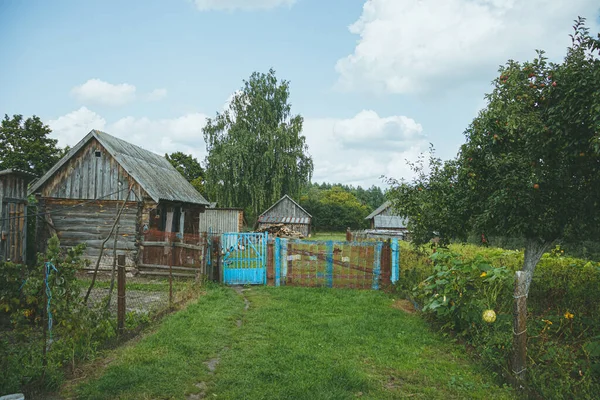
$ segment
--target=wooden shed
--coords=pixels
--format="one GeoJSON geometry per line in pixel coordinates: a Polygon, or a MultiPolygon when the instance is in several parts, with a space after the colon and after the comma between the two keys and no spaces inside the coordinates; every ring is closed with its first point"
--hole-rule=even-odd
{"type": "Polygon", "coordinates": [[[0,171],[0,261],[10,261],[16,263],[26,263],[27,235],[27,223],[26,219],[27,211],[27,185],[35,176],[28,172],[12,169],[0,171]]]}
{"type": "MultiPolygon", "coordinates": [[[[209,204],[164,157],[100,131],[93,130],[76,145],[50,170],[28,190],[38,197],[40,211],[44,213],[46,234],[57,233],[63,246],[72,246],[82,243],[87,243],[86,256],[93,261],[98,257],[102,244],[108,236],[123,205],[123,211],[118,221],[117,254],[125,254],[128,266],[138,262],[140,246],[147,232],[165,232],[165,238],[171,237],[169,233],[198,235],[199,216],[209,204]]],[[[105,251],[101,266],[112,263],[111,252],[105,251]]],[[[113,248],[113,238],[104,248],[113,248]]]]}
{"type": "Polygon", "coordinates": [[[270,225],[282,223],[291,229],[301,233],[305,236],[309,236],[312,216],[295,201],[286,194],[268,209],[259,216],[258,221],[258,225],[259,229],[270,225]]]}
{"type": "Polygon", "coordinates": [[[365,218],[370,221],[370,228],[373,229],[405,231],[407,228],[407,224],[405,219],[395,213],[391,201],[387,201],[384,203],[365,218]]]}

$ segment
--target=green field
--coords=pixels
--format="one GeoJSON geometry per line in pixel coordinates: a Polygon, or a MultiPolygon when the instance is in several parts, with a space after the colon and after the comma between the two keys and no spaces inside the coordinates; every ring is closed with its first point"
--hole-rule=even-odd
{"type": "Polygon", "coordinates": [[[63,393],[66,398],[95,399],[182,399],[214,398],[235,399],[389,399],[402,398],[447,399],[480,398],[490,399],[511,398],[510,392],[497,386],[486,371],[469,359],[463,348],[432,332],[419,317],[398,309],[394,299],[382,292],[334,289],[254,287],[244,290],[215,286],[207,289],[206,294],[185,309],[164,319],[157,328],[138,342],[107,355],[107,368],[97,370],[97,376],[76,386],[71,393],[63,393]]]}
{"type": "Polygon", "coordinates": [[[309,240],[317,240],[330,241],[328,240],[337,241],[345,241],[346,239],[346,233],[344,232],[320,232],[318,233],[312,233],[310,237],[304,239],[309,240]]]}

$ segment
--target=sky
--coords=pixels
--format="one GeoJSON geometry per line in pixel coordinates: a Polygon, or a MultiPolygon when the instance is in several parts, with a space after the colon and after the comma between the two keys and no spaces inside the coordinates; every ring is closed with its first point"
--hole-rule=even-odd
{"type": "Polygon", "coordinates": [[[593,34],[600,32],[600,4],[595,0],[168,0],[0,0],[0,115],[36,115],[49,125],[60,146],[74,145],[92,129],[98,129],[160,154],[182,151],[203,161],[207,150],[201,133],[207,118],[222,112],[228,99],[254,71],[266,73],[272,67],[279,79],[290,81],[291,112],[304,116],[303,130],[314,164],[313,181],[369,186],[386,186],[381,176],[398,179],[412,177],[407,164],[433,144],[437,155],[444,159],[453,158],[464,141],[464,131],[482,107],[500,65],[510,59],[525,61],[535,58],[535,49],[544,49],[549,60],[559,62],[565,55],[574,18],[585,17],[593,34]]]}

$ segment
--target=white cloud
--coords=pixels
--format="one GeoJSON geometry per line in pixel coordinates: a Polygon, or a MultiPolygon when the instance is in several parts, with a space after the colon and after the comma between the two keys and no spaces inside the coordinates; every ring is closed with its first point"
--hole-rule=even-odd
{"type": "Polygon", "coordinates": [[[167,94],[167,89],[163,88],[158,88],[149,93],[145,96],[147,101],[157,101],[163,99],[167,94]]]}
{"type": "Polygon", "coordinates": [[[256,9],[269,9],[284,6],[292,6],[297,0],[193,0],[198,10],[202,11],[215,10],[224,10],[231,11],[237,9],[247,10],[256,9]]]}
{"type": "Polygon", "coordinates": [[[136,96],[136,86],[127,83],[113,84],[97,79],[90,79],[83,84],[75,87],[70,91],[80,102],[87,103],[110,106],[120,106],[134,101],[136,96]]]}
{"type": "Polygon", "coordinates": [[[80,109],[48,122],[52,130],[52,136],[58,139],[61,146],[69,145],[74,146],[92,129],[103,130],[110,134],[149,150],[161,155],[177,151],[181,151],[187,154],[191,154],[200,161],[205,157],[205,146],[202,134],[202,129],[205,125],[206,115],[199,113],[192,113],[169,119],[158,119],[126,117],[120,119],[113,123],[107,124],[105,120],[97,114],[82,106],[80,109]]]}
{"type": "Polygon", "coordinates": [[[498,65],[505,63],[509,59],[530,59],[535,56],[534,49],[541,48],[547,50],[550,56],[561,57],[568,43],[572,22],[578,15],[589,16],[588,22],[592,25],[597,14],[598,5],[597,0],[526,0],[367,0],[359,19],[349,27],[350,32],[361,36],[353,53],[337,62],[336,69],[339,74],[339,87],[348,90],[359,90],[366,89],[396,93],[416,92],[446,86],[455,80],[470,80],[480,78],[490,80],[498,65]]]}
{"type": "Polygon", "coordinates": [[[104,130],[106,125],[106,121],[101,116],[85,107],[82,107],[78,109],[54,120],[47,121],[52,131],[51,136],[58,140],[59,146],[64,147],[68,145],[72,147],[76,144],[88,133],[93,129],[104,130]]]}
{"type": "Polygon", "coordinates": [[[306,137],[315,168],[312,180],[320,182],[335,182],[365,186],[382,185],[381,175],[398,179],[402,177],[408,178],[413,175],[406,163],[407,159],[414,161],[419,154],[426,150],[427,143],[423,134],[421,125],[410,118],[403,116],[379,117],[374,111],[364,110],[349,119],[319,119],[307,118],[304,123],[303,133],[306,137]]]}
{"type": "MultiPolygon", "coordinates": [[[[380,117],[375,111],[363,110],[351,118],[345,119],[321,118],[305,118],[303,131],[315,166],[313,180],[319,182],[335,182],[365,186],[385,184],[379,177],[410,178],[412,173],[406,164],[406,159],[414,161],[418,155],[427,149],[427,142],[421,125],[409,117],[403,116],[380,117]]],[[[178,151],[193,155],[201,162],[206,154],[202,130],[206,123],[207,115],[200,113],[192,113],[169,119],[161,119],[125,117],[108,124],[101,116],[85,107],[48,122],[53,131],[52,136],[59,139],[60,146],[68,145],[73,146],[92,129],[99,129],[161,155],[178,151]]]]}

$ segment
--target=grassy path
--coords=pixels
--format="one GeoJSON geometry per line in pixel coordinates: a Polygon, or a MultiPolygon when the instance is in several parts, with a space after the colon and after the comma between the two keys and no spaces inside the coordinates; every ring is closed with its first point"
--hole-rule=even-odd
{"type": "Polygon", "coordinates": [[[392,300],[383,292],[348,290],[254,287],[237,294],[232,288],[211,288],[197,303],[178,313],[165,318],[157,330],[137,343],[118,352],[116,359],[98,379],[84,383],[77,388],[77,399],[189,399],[212,398],[237,399],[347,399],[354,398],[377,399],[415,398],[431,399],[466,398],[510,398],[509,394],[493,384],[479,368],[468,360],[462,348],[447,343],[437,335],[431,333],[418,316],[410,315],[392,307],[392,300]],[[245,311],[244,297],[250,304],[245,311]]]}

